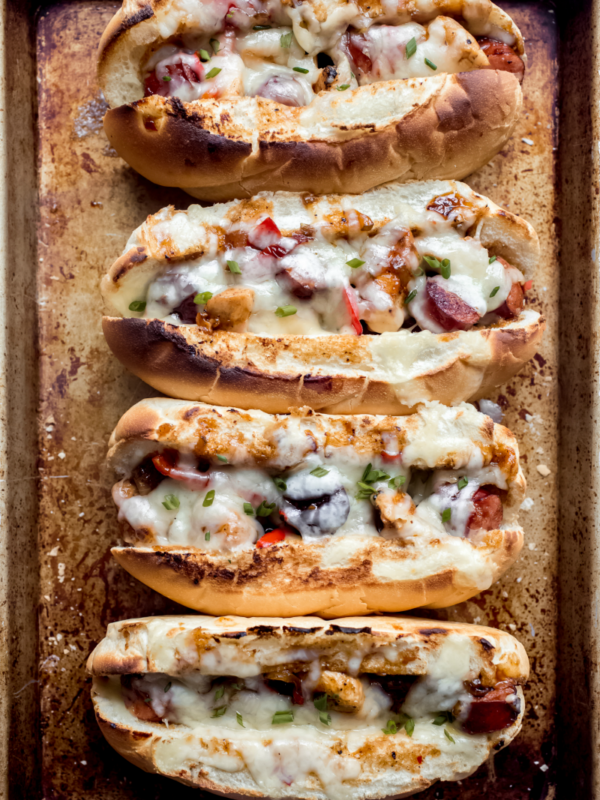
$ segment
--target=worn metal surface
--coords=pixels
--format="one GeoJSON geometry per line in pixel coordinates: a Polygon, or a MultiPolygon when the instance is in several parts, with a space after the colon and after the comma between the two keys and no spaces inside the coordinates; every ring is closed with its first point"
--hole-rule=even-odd
{"type": "MultiPolygon", "coordinates": [[[[107,549],[116,539],[116,514],[110,498],[111,479],[102,466],[108,435],[125,408],[152,391],[128,374],[110,354],[101,336],[99,279],[121,250],[132,229],[147,215],[171,201],[182,208],[190,202],[184,194],[155,187],[137,176],[110,150],[101,128],[102,103],[93,77],[96,42],[118,3],[86,1],[51,4],[36,22],[39,105],[39,225],[38,229],[39,423],[39,674],[19,698],[38,690],[42,786],[38,792],[10,779],[10,797],[76,798],[135,798],[198,797],[198,793],[140,772],[111,751],[95,729],[84,668],[87,656],[110,620],[171,610],[175,607],[132,579],[112,562],[107,549]]],[[[550,798],[555,796],[554,747],[557,640],[558,510],[557,506],[559,233],[557,229],[557,58],[558,36],[553,9],[546,4],[502,4],[513,15],[527,38],[529,66],[525,81],[526,111],[508,147],[469,181],[475,188],[529,219],[541,235],[543,257],[529,302],[547,315],[548,328],[542,349],[534,361],[496,397],[506,411],[505,421],[520,439],[531,501],[521,515],[527,538],[522,558],[492,590],[436,616],[496,626],[514,633],[526,646],[532,662],[532,677],[527,693],[529,709],[523,732],[513,744],[470,778],[457,784],[442,784],[421,795],[425,798],[550,798]]],[[[23,394],[23,415],[33,424],[21,364],[13,390],[23,394]]],[[[36,643],[31,617],[21,625],[30,647],[36,643]]],[[[38,723],[31,715],[25,719],[34,749],[38,723]]],[[[35,574],[35,559],[24,550],[22,563],[35,574]]],[[[11,326],[21,325],[15,309],[5,312],[11,326]]],[[[13,403],[9,425],[19,426],[19,412],[13,403]]],[[[589,473],[577,490],[590,497],[589,473]]]]}

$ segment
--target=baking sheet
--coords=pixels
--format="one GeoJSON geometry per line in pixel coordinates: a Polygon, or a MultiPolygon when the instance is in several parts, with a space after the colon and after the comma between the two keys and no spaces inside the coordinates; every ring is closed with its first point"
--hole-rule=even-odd
{"type": "MultiPolygon", "coordinates": [[[[101,334],[99,280],[142,219],[170,202],[183,209],[192,201],[183,193],[154,186],[134,173],[109,146],[100,126],[104,105],[95,83],[94,56],[100,34],[120,3],[82,1],[49,4],[35,20],[30,12],[17,28],[26,41],[28,27],[36,51],[38,95],[37,145],[39,208],[37,231],[37,307],[34,287],[26,287],[37,345],[36,361],[18,366],[18,382],[11,389],[10,430],[21,416],[34,429],[30,396],[37,396],[39,449],[37,495],[29,489],[28,513],[36,515],[39,550],[39,629],[35,638],[31,613],[21,622],[11,616],[12,630],[20,629],[28,646],[18,659],[19,684],[9,681],[13,709],[20,709],[20,726],[11,718],[15,739],[6,746],[13,775],[6,780],[6,796],[56,798],[128,798],[199,797],[197,792],[133,768],[106,745],[95,726],[84,669],[87,656],[112,620],[179,609],[140,584],[113,563],[107,549],[117,538],[116,513],[110,497],[111,478],[102,465],[109,433],[122,413],[137,400],[155,393],[125,371],[109,352],[101,334]],[[32,669],[32,652],[37,646],[37,675],[32,669]]],[[[476,189],[531,221],[540,235],[543,258],[527,302],[544,313],[549,324],[541,350],[521,374],[492,397],[504,408],[506,423],[518,437],[529,486],[521,518],[527,537],[522,557],[494,588],[465,603],[427,616],[493,625],[513,633],[525,646],[532,662],[532,677],[527,690],[528,712],[523,731],[514,743],[465,782],[433,786],[422,798],[551,798],[555,796],[555,696],[557,684],[558,473],[559,347],[558,303],[561,298],[557,190],[561,177],[557,149],[559,36],[553,7],[546,3],[501,3],[525,33],[529,60],[525,83],[525,112],[513,139],[494,160],[467,181],[476,189]]],[[[31,533],[22,539],[31,549],[13,553],[8,571],[31,607],[37,571],[31,533]]],[[[577,489],[590,496],[589,474],[577,489]]],[[[15,1],[7,13],[27,14],[15,1]]],[[[8,321],[16,325],[15,311],[8,310],[8,321]]],[[[23,159],[27,152],[27,136],[23,135],[23,159]]],[[[590,321],[582,317],[575,322],[581,327],[590,321]]]]}

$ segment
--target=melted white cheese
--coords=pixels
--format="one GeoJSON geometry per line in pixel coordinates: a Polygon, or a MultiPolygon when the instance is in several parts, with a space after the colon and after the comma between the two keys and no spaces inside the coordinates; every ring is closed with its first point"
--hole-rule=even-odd
{"type": "MultiPolygon", "coordinates": [[[[359,317],[367,322],[374,319],[373,330],[396,331],[402,326],[408,310],[423,329],[438,333],[444,331],[423,309],[425,280],[423,269],[432,271],[424,256],[450,260],[450,278],[438,277],[446,289],[455,293],[483,317],[504,303],[514,281],[522,282],[525,278],[517,268],[505,269],[499,259],[490,260],[490,254],[477,238],[465,236],[465,231],[477,219],[475,210],[462,209],[460,221],[453,212],[447,219],[440,214],[400,203],[396,210],[396,216],[372,237],[350,224],[355,211],[348,208],[349,238],[330,239],[326,223],[316,224],[315,240],[297,245],[289,236],[281,239],[287,253],[278,256],[268,255],[248,246],[218,250],[219,239],[212,226],[218,226],[228,233],[236,231],[251,232],[256,223],[231,223],[227,215],[220,215],[218,206],[212,212],[193,206],[186,212],[171,212],[166,208],[134,233],[127,248],[137,246],[146,236],[158,244],[173,241],[182,252],[200,242],[205,253],[200,258],[182,259],[172,266],[150,259],[121,279],[111,301],[121,315],[161,319],[175,325],[183,324],[175,309],[187,297],[208,292],[213,296],[230,287],[248,287],[254,291],[254,303],[246,328],[248,332],[265,335],[291,334],[318,335],[354,332],[345,293],[355,289],[359,317]],[[414,277],[408,284],[408,291],[417,293],[407,306],[390,295],[376,279],[389,264],[393,249],[408,229],[415,230],[413,251],[406,264],[414,277]],[[297,284],[312,286],[314,291],[310,298],[298,297],[297,284]],[[145,312],[132,312],[129,307],[133,301],[146,301],[145,312]],[[293,305],[295,313],[283,317],[276,314],[277,309],[293,305]],[[242,274],[231,273],[227,261],[236,261],[242,274]],[[357,269],[348,265],[356,261],[365,263],[357,269]]],[[[275,221],[283,231],[294,232],[298,223],[289,231],[290,221],[277,217],[275,221]]],[[[199,301],[197,310],[202,311],[205,305],[199,301]]]]}

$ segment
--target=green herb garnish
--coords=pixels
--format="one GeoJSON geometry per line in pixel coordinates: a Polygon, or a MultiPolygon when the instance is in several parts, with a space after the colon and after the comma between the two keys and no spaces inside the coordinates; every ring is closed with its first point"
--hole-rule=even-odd
{"type": "Polygon", "coordinates": [[[164,691],[165,693],[169,691],[172,685],[172,683],[173,682],[169,681],[164,688],[164,691]]]}
{"type": "Polygon", "coordinates": [[[451,263],[449,259],[440,260],[433,256],[424,256],[424,259],[431,268],[440,272],[440,274],[446,279],[450,278],[451,270],[451,263]]]}
{"type": "Polygon", "coordinates": [[[306,74],[310,71],[309,70],[305,68],[298,67],[294,67],[293,70],[299,73],[306,74]]]}
{"type": "Polygon", "coordinates": [[[344,84],[337,87],[338,92],[339,91],[344,91],[348,89],[349,87],[350,89],[349,84],[344,84]]]}
{"type": "Polygon", "coordinates": [[[168,510],[175,510],[180,507],[180,503],[179,499],[176,495],[172,494],[167,494],[161,504],[168,510]]]}
{"type": "Polygon", "coordinates": [[[405,56],[407,60],[414,55],[417,49],[417,45],[416,38],[412,37],[408,42],[406,46],[405,52],[405,56]]]}
{"type": "Polygon", "coordinates": [[[388,483],[389,488],[398,489],[405,484],[406,480],[406,476],[399,475],[389,480],[388,483]]]}
{"type": "Polygon", "coordinates": [[[210,490],[206,495],[203,501],[203,507],[208,507],[212,505],[214,500],[215,494],[215,490],[210,490]]]}
{"type": "Polygon", "coordinates": [[[245,513],[250,516],[254,516],[254,509],[253,507],[250,503],[246,502],[243,505],[245,513]]]}
{"type": "Polygon", "coordinates": [[[290,32],[281,35],[280,40],[280,47],[284,49],[290,48],[292,42],[293,34],[292,32],[290,32]]]}
{"type": "Polygon", "coordinates": [[[256,511],[256,515],[259,517],[266,517],[270,515],[276,507],[276,503],[268,504],[264,499],[256,511]]]}
{"type": "Polygon", "coordinates": [[[350,260],[345,263],[353,269],[359,268],[366,263],[362,260],[358,258],[354,258],[350,260]]]}
{"type": "Polygon", "coordinates": [[[220,45],[219,41],[214,38],[210,40],[210,44],[214,51],[215,55],[219,53],[220,45]]]}
{"type": "Polygon", "coordinates": [[[497,257],[495,256],[493,256],[489,258],[489,264],[490,264],[494,263],[497,259],[497,257]]]}
{"type": "Polygon", "coordinates": [[[281,318],[293,315],[297,313],[297,308],[292,305],[288,305],[279,307],[275,311],[275,315],[281,318]]]}
{"type": "Polygon", "coordinates": [[[227,709],[227,705],[219,707],[213,710],[213,712],[211,716],[212,718],[216,718],[220,717],[224,715],[227,709]]]}
{"type": "Polygon", "coordinates": [[[500,286],[495,286],[497,287],[494,287],[489,296],[492,298],[496,295],[500,288],[500,286]]]}
{"type": "Polygon", "coordinates": [[[206,532],[205,535],[205,541],[210,541],[211,534],[209,533],[211,532],[206,532]]]}
{"type": "Polygon", "coordinates": [[[404,301],[404,305],[406,305],[411,302],[415,298],[417,294],[417,290],[413,289],[405,299],[404,301]]]}
{"type": "Polygon", "coordinates": [[[129,311],[139,312],[143,312],[146,307],[146,302],[137,300],[132,302],[129,306],[129,311]]]}
{"type": "Polygon", "coordinates": [[[425,64],[433,70],[437,70],[437,65],[436,65],[427,58],[424,59],[425,64]]]}
{"type": "Polygon", "coordinates": [[[331,471],[324,469],[325,468],[319,466],[314,469],[310,472],[310,474],[316,477],[321,478],[327,475],[331,471]]]}
{"type": "Polygon", "coordinates": [[[197,53],[198,56],[202,62],[206,62],[210,60],[210,56],[206,50],[200,49],[197,53]]]}
{"type": "Polygon", "coordinates": [[[461,490],[468,485],[469,482],[467,477],[463,476],[458,480],[457,485],[458,489],[461,490]]]}
{"type": "Polygon", "coordinates": [[[194,298],[194,303],[200,305],[204,305],[213,297],[213,293],[209,291],[205,291],[196,295],[194,298]]]}
{"type": "Polygon", "coordinates": [[[273,481],[277,488],[281,491],[286,491],[287,489],[287,485],[285,480],[279,477],[274,477],[273,481]]]}
{"type": "Polygon", "coordinates": [[[220,454],[216,454],[218,455],[216,456],[219,461],[226,464],[228,463],[228,459],[224,456],[220,454]]]}
{"type": "Polygon", "coordinates": [[[292,710],[288,711],[279,711],[274,714],[272,718],[272,724],[284,724],[293,722],[294,716],[292,710]]]}
{"type": "Polygon", "coordinates": [[[243,718],[241,713],[236,711],[236,719],[238,723],[241,727],[245,727],[243,723],[243,718]]]}
{"type": "Polygon", "coordinates": [[[211,79],[215,77],[222,71],[221,68],[214,67],[205,75],[206,79],[211,79]]]}
{"type": "Polygon", "coordinates": [[[441,518],[443,523],[445,523],[450,522],[451,518],[451,510],[452,509],[448,508],[442,512],[441,518]]]}

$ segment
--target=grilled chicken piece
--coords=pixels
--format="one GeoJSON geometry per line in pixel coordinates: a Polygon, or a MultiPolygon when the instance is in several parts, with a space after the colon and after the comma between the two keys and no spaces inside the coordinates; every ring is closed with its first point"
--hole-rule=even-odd
{"type": "Polygon", "coordinates": [[[354,678],[342,673],[324,670],[321,674],[319,679],[315,687],[316,691],[326,692],[330,697],[334,708],[338,711],[348,713],[355,713],[361,708],[365,700],[363,688],[360,680],[354,678]]]}
{"type": "Polygon", "coordinates": [[[210,319],[218,321],[218,329],[235,332],[244,332],[253,307],[254,299],[254,290],[246,287],[232,287],[212,297],[206,304],[206,313],[210,319]]]}

